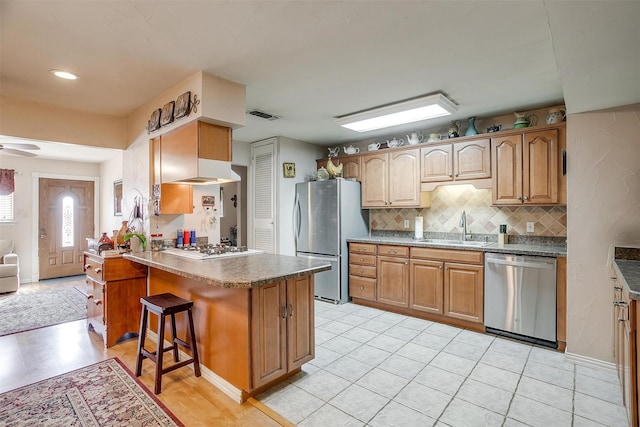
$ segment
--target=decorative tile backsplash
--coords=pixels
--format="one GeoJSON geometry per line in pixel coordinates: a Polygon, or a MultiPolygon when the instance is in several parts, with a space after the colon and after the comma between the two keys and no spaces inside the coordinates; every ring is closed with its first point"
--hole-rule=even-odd
{"type": "Polygon", "coordinates": [[[409,231],[414,229],[414,218],[419,215],[424,216],[424,232],[445,232],[456,233],[461,231],[459,224],[462,211],[466,210],[467,226],[468,232],[479,234],[498,234],[500,224],[507,224],[508,234],[515,235],[567,237],[566,223],[567,224],[566,206],[515,206],[503,207],[491,206],[492,198],[491,190],[485,189],[477,189],[471,185],[450,185],[437,187],[432,193],[431,208],[409,209],[370,209],[370,222],[371,230],[401,231],[409,231]],[[526,233],[526,222],[534,222],[534,233],[526,233]],[[404,229],[404,220],[409,220],[409,229],[404,229]]]}

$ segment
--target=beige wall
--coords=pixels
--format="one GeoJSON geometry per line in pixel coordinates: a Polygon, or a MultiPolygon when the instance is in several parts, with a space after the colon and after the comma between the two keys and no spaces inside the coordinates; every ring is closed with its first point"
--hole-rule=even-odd
{"type": "MultiPolygon", "coordinates": [[[[0,238],[13,240],[15,244],[15,251],[18,255],[20,260],[20,280],[24,283],[36,280],[38,276],[37,251],[37,223],[38,219],[37,210],[33,208],[37,198],[37,187],[34,190],[34,183],[37,185],[38,176],[55,178],[84,179],[94,179],[99,182],[100,169],[99,164],[38,159],[15,156],[0,156],[0,168],[15,169],[18,173],[15,178],[14,212],[15,222],[7,224],[0,224],[0,238]]],[[[96,185],[96,195],[100,194],[100,185],[96,185]]]]}
{"type": "Polygon", "coordinates": [[[629,244],[640,245],[640,104],[629,106],[568,116],[567,132],[568,140],[568,275],[567,352],[581,356],[612,362],[612,294],[608,262],[611,248],[615,245],[629,244]]]}

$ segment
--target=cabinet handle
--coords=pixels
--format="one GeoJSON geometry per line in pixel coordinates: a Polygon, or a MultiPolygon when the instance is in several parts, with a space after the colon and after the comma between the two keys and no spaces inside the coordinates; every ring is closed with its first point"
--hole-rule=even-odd
{"type": "Polygon", "coordinates": [[[102,300],[94,300],[94,304],[97,305],[98,305],[102,304],[102,300]]]}
{"type": "Polygon", "coordinates": [[[445,267],[445,269],[444,267],[445,271],[448,271],[449,267],[445,267]]]}
{"type": "Polygon", "coordinates": [[[518,196],[520,197],[517,197],[517,200],[522,200],[522,197],[518,196]]]}
{"type": "Polygon", "coordinates": [[[289,304],[289,317],[291,317],[292,318],[294,314],[294,308],[292,304],[289,304]]]}
{"type": "Polygon", "coordinates": [[[448,176],[452,178],[453,176],[453,174],[449,174],[448,176]]]}
{"type": "Polygon", "coordinates": [[[404,265],[408,265],[409,264],[408,261],[404,263],[404,265]]]}
{"type": "Polygon", "coordinates": [[[84,267],[86,271],[88,269],[92,266],[89,264],[85,264],[84,267]]]}
{"type": "Polygon", "coordinates": [[[525,201],[528,200],[528,196],[524,196],[523,198],[525,201]]]}
{"type": "Polygon", "coordinates": [[[360,286],[360,290],[364,290],[364,286],[360,286]]]}
{"type": "Polygon", "coordinates": [[[365,272],[363,271],[365,270],[361,269],[359,271],[361,274],[365,272]]]}
{"type": "Polygon", "coordinates": [[[622,291],[622,287],[618,286],[614,286],[614,291],[622,291]]]}
{"type": "Polygon", "coordinates": [[[361,256],[360,261],[361,262],[365,261],[364,260],[361,256]]]}
{"type": "Polygon", "coordinates": [[[455,177],[458,177],[460,175],[457,173],[456,172],[455,177]]]}
{"type": "Polygon", "coordinates": [[[285,304],[283,307],[282,305],[282,318],[286,319],[287,317],[287,308],[285,304]]]}
{"type": "Polygon", "coordinates": [[[94,271],[95,273],[99,273],[103,270],[100,268],[95,268],[94,271]]]}
{"type": "Polygon", "coordinates": [[[87,295],[87,299],[93,299],[93,295],[87,295]]]}
{"type": "Polygon", "coordinates": [[[441,266],[439,266],[438,269],[441,270],[444,268],[441,266]]]}

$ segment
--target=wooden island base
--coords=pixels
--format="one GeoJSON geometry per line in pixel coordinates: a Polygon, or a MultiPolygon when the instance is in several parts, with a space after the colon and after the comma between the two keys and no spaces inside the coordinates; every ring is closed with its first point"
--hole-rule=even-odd
{"type": "MultiPolygon", "coordinates": [[[[150,267],[148,279],[148,295],[168,292],[194,302],[193,313],[199,354],[203,377],[219,388],[239,403],[300,371],[301,365],[314,358],[314,301],[313,274],[307,275],[252,288],[224,288],[150,267]]],[[[186,337],[187,318],[179,315],[176,321],[179,336],[186,337]]],[[[149,325],[153,331],[157,331],[157,317],[150,314],[149,325]]],[[[170,336],[168,331],[165,340],[170,336]]]]}

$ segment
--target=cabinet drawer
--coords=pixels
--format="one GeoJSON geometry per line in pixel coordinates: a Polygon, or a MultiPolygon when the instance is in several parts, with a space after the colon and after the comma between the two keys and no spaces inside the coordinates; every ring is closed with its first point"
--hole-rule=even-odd
{"type": "Polygon", "coordinates": [[[390,256],[399,257],[409,257],[409,247],[405,246],[378,245],[378,255],[390,256]]]}
{"type": "Polygon", "coordinates": [[[85,257],[85,263],[84,268],[87,276],[97,281],[104,282],[104,265],[102,261],[91,257],[85,257]]]}
{"type": "Polygon", "coordinates": [[[356,276],[361,276],[373,278],[377,278],[376,277],[377,266],[369,266],[353,264],[349,264],[349,274],[356,276]]]}
{"type": "Polygon", "coordinates": [[[420,259],[424,259],[454,262],[458,262],[483,265],[483,253],[475,251],[452,250],[433,248],[415,247],[411,247],[411,258],[420,259]]]}
{"type": "Polygon", "coordinates": [[[92,280],[88,280],[88,285],[87,290],[89,294],[87,301],[87,317],[91,322],[94,327],[99,326],[105,326],[105,317],[104,313],[105,311],[106,297],[105,286],[101,283],[92,280]]]}
{"type": "Polygon", "coordinates": [[[349,295],[353,297],[372,300],[376,300],[376,279],[354,276],[349,276],[349,295]]]}
{"type": "Polygon", "coordinates": [[[349,252],[352,253],[358,253],[375,255],[376,253],[376,247],[378,247],[374,244],[356,243],[351,242],[353,243],[349,243],[349,252]]]}
{"type": "Polygon", "coordinates": [[[374,255],[363,255],[359,254],[351,253],[349,259],[350,264],[367,265],[371,266],[375,266],[376,264],[376,256],[374,255]]]}

